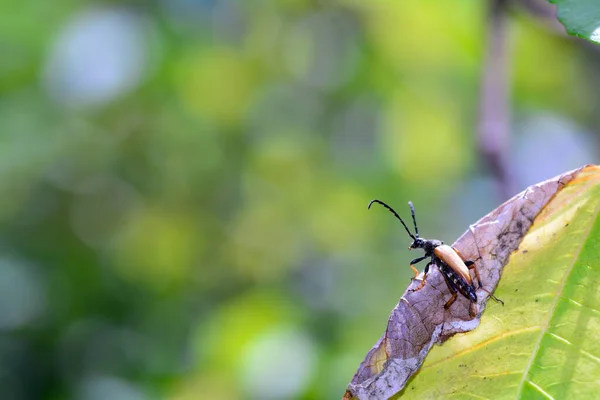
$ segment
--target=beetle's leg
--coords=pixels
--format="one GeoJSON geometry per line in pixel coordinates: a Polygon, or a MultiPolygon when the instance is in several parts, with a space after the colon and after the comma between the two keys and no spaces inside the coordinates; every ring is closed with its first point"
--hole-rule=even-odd
{"type": "Polygon", "coordinates": [[[487,289],[480,287],[480,289],[486,292],[489,296],[491,298],[495,301],[501,303],[504,307],[504,302],[500,299],[495,296],[490,292],[487,289]]]}
{"type": "Polygon", "coordinates": [[[426,266],[424,271],[424,275],[427,275],[429,271],[429,267],[434,264],[434,262],[433,257],[432,259],[426,266]]]}
{"type": "Polygon", "coordinates": [[[426,282],[426,277],[429,271],[429,267],[433,264],[433,261],[426,265],[424,272],[424,275],[421,283],[419,287],[418,287],[413,291],[415,292],[423,288],[426,282]]]}
{"type": "Polygon", "coordinates": [[[474,270],[475,274],[476,277],[480,288],[482,287],[482,285],[478,271],[474,262],[469,260],[467,261],[465,261],[465,267],[466,265],[468,269],[470,269],[474,270]]]}
{"type": "Polygon", "coordinates": [[[414,290],[414,292],[418,291],[423,288],[426,282],[425,276],[424,276],[423,280],[422,280],[420,285],[414,290]]]}
{"type": "Polygon", "coordinates": [[[445,281],[447,285],[449,290],[452,294],[451,298],[448,300],[444,306],[444,309],[448,309],[455,301],[457,297],[457,291],[455,286],[444,274],[444,281],[445,281]]]}
{"type": "MultiPolygon", "coordinates": [[[[482,284],[480,279],[479,274],[474,262],[470,260],[464,261],[464,258],[463,260],[468,269],[473,269],[474,271],[479,284],[479,288],[477,289],[481,289],[483,290],[494,300],[504,305],[504,302],[500,299],[495,296],[490,292],[486,289],[482,287],[482,284]]],[[[462,260],[462,257],[457,249],[453,248],[459,256],[462,260]]]]}
{"type": "Polygon", "coordinates": [[[447,302],[444,306],[444,309],[448,309],[455,301],[457,297],[457,293],[455,292],[447,302]]]}
{"type": "Polygon", "coordinates": [[[479,284],[479,288],[477,289],[480,289],[484,291],[494,300],[504,305],[504,302],[495,296],[490,292],[487,289],[483,288],[477,269],[474,262],[472,261],[465,261],[465,265],[466,265],[468,269],[473,269],[474,271],[479,284]]]}
{"type": "Polygon", "coordinates": [[[495,296],[491,293],[486,290],[487,294],[488,293],[490,297],[491,298],[497,302],[501,303],[502,305],[503,306],[504,306],[504,302],[500,299],[495,296]]]}
{"type": "Polygon", "coordinates": [[[415,274],[414,278],[418,278],[417,277],[419,273],[418,270],[412,265],[418,263],[424,260],[428,256],[424,256],[415,259],[410,262],[410,266],[413,271],[415,274]]]}

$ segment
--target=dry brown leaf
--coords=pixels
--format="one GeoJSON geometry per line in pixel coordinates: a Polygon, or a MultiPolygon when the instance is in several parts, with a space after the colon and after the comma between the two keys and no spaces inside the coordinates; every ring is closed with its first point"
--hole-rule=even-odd
{"type": "MultiPolygon", "coordinates": [[[[368,353],[348,387],[343,399],[387,399],[401,390],[409,379],[420,367],[433,344],[440,343],[456,333],[471,331],[479,325],[481,315],[488,299],[487,293],[480,288],[477,292],[478,301],[475,307],[475,317],[471,317],[469,300],[461,295],[447,311],[443,307],[450,295],[442,276],[437,268],[431,268],[424,289],[413,291],[421,283],[417,282],[411,283],[390,315],[385,333],[368,353]]],[[[536,216],[556,193],[583,170],[586,166],[532,186],[512,198],[472,225],[453,245],[467,259],[475,261],[484,288],[491,292],[495,289],[510,255],[518,246],[536,216]]]]}

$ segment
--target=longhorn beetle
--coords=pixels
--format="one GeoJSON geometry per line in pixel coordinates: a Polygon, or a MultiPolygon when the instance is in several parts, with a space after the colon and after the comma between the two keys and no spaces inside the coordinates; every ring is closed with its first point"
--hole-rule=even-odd
{"type": "Polygon", "coordinates": [[[425,253],[422,257],[418,257],[410,262],[410,266],[414,273],[416,279],[419,273],[414,264],[418,263],[429,257],[431,261],[425,266],[424,275],[421,284],[415,291],[419,290],[425,285],[430,266],[434,264],[437,265],[452,295],[449,300],[445,303],[444,308],[447,309],[456,301],[458,291],[465,297],[473,303],[477,303],[477,298],[475,286],[468,270],[473,269],[480,288],[487,292],[492,299],[505,305],[502,301],[486,290],[482,288],[480,277],[474,262],[470,260],[464,260],[458,250],[445,244],[439,240],[428,240],[419,237],[414,208],[412,201],[408,203],[410,207],[415,230],[414,236],[402,219],[393,208],[379,200],[372,200],[368,206],[368,210],[373,203],[377,203],[388,209],[401,222],[408,234],[414,240],[408,250],[417,249],[423,249],[425,253]]]}

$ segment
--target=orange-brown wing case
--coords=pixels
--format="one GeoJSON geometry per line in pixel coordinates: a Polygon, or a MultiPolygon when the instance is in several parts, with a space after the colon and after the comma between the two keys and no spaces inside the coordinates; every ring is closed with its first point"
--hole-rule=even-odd
{"type": "Polygon", "coordinates": [[[468,269],[464,262],[456,252],[450,246],[446,245],[440,245],[434,249],[434,254],[445,263],[453,269],[455,273],[462,277],[465,281],[471,284],[472,280],[468,269]]]}

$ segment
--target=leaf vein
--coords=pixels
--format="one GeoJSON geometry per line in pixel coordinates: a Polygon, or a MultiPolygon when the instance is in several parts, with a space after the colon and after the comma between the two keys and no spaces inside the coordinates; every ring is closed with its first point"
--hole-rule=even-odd
{"type": "Polygon", "coordinates": [[[507,337],[514,336],[518,334],[525,333],[538,330],[542,327],[538,326],[532,326],[530,327],[524,328],[503,333],[490,338],[474,346],[465,349],[456,353],[452,354],[437,361],[429,365],[424,366],[420,369],[424,370],[435,366],[443,362],[451,360],[479,349],[488,345],[498,340],[503,339],[507,337]]]}
{"type": "Polygon", "coordinates": [[[553,396],[552,396],[541,388],[541,387],[534,383],[533,381],[529,380],[526,382],[528,383],[540,393],[545,397],[551,400],[554,400],[553,396]]]}
{"type": "Polygon", "coordinates": [[[600,358],[585,350],[565,339],[553,333],[548,334],[557,340],[570,346],[571,346],[582,354],[593,360],[599,364],[600,364],[600,358]]]}

